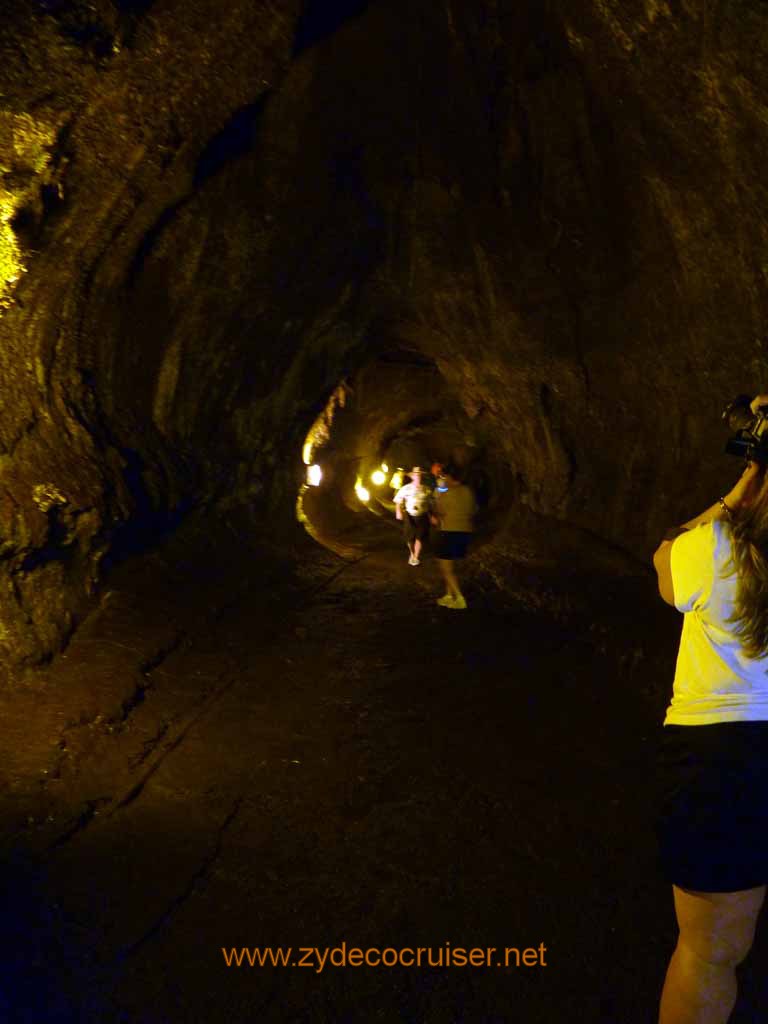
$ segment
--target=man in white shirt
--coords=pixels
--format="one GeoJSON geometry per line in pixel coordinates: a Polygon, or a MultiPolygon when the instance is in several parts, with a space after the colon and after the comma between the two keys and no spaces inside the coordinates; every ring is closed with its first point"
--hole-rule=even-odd
{"type": "Polygon", "coordinates": [[[416,465],[410,472],[411,482],[401,487],[394,497],[396,519],[403,522],[403,530],[409,553],[408,565],[415,566],[420,564],[420,555],[424,542],[428,536],[432,506],[432,490],[422,482],[422,468],[416,465]]]}

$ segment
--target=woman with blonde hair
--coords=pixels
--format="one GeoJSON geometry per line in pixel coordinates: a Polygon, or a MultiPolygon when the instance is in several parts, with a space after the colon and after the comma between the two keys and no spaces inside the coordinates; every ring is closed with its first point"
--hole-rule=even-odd
{"type": "MultiPolygon", "coordinates": [[[[661,598],[684,614],[671,703],[664,719],[658,769],[659,795],[658,835],[662,866],[672,886],[679,933],[662,991],[658,1024],[726,1024],[738,996],[735,968],[749,953],[768,881],[768,472],[761,462],[753,461],[728,493],[661,543],[653,556],[661,598]]],[[[768,400],[763,394],[750,403],[753,413],[768,400]]]]}

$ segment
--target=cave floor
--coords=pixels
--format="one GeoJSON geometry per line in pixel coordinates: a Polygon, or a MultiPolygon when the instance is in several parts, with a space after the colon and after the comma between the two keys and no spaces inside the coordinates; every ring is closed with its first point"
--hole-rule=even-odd
{"type": "MultiPolygon", "coordinates": [[[[360,558],[346,563],[308,540],[278,552],[259,548],[233,528],[227,545],[200,543],[194,557],[178,543],[115,568],[99,607],[53,663],[13,682],[0,701],[4,721],[2,811],[6,903],[0,1018],[20,1022],[420,1022],[653,1022],[662,973],[675,936],[670,894],[655,867],[649,779],[654,742],[671,676],[678,625],[642,579],[605,609],[605,624],[548,613],[533,597],[541,578],[522,570],[515,598],[506,602],[467,561],[467,612],[439,609],[437,568],[429,558],[411,569],[397,534],[381,526],[361,541],[360,558]],[[431,949],[434,961],[447,947],[496,948],[489,966],[321,966],[315,949],[431,949]],[[281,950],[306,966],[227,966],[223,951],[246,946],[281,950]],[[505,948],[529,949],[528,965],[497,966],[505,948]]],[[[768,942],[761,936],[745,969],[735,1024],[758,1021],[766,1003],[768,942]]]]}

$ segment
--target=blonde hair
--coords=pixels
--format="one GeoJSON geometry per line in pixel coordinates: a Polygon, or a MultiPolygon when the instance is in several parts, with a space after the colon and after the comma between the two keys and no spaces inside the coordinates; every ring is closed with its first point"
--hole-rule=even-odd
{"type": "Polygon", "coordinates": [[[727,620],[735,625],[734,633],[740,641],[745,654],[750,658],[758,658],[768,653],[768,474],[764,473],[755,497],[747,507],[740,509],[734,514],[730,527],[733,571],[737,578],[737,583],[733,615],[727,620]]]}

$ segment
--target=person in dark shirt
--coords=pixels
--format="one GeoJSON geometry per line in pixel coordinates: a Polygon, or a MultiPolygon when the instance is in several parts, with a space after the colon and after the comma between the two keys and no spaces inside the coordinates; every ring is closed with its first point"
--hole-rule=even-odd
{"type": "Polygon", "coordinates": [[[455,574],[455,562],[465,557],[473,530],[473,518],[476,512],[476,503],[472,490],[460,481],[454,466],[448,464],[442,468],[442,485],[436,492],[432,522],[441,529],[435,553],[446,588],[446,594],[436,602],[441,606],[455,610],[466,610],[467,604],[455,574]]]}

